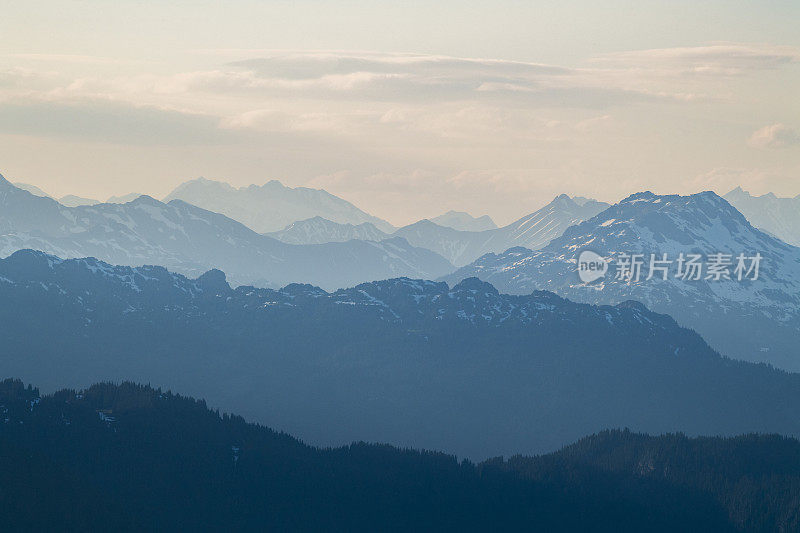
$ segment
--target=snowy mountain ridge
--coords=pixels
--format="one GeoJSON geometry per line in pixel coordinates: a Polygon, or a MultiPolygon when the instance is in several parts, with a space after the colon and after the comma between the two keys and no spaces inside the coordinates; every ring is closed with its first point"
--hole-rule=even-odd
{"type": "Polygon", "coordinates": [[[688,196],[661,196],[645,192],[632,195],[585,222],[567,229],[563,235],[538,251],[515,248],[500,254],[489,254],[443,279],[453,284],[466,277],[476,276],[493,284],[506,293],[524,294],[537,289],[548,289],[573,300],[591,303],[612,304],[627,300],[638,300],[652,310],[672,315],[682,326],[694,328],[722,353],[747,360],[769,362],[785,368],[800,369],[800,361],[795,348],[800,329],[800,250],[754,228],[734,207],[711,191],[688,196]],[[738,254],[761,255],[759,279],[706,279],[708,272],[704,269],[699,280],[676,277],[680,254],[699,254],[706,263],[715,253],[730,256],[729,272],[733,272],[738,254]],[[621,258],[635,254],[641,255],[646,270],[651,254],[660,259],[667,254],[669,272],[665,280],[660,274],[648,280],[645,271],[639,279],[616,279],[621,258]],[[595,252],[610,266],[607,275],[593,282],[583,283],[577,273],[577,257],[585,250],[595,252]]]}
{"type": "MultiPolygon", "coordinates": [[[[212,270],[193,280],[159,266],[134,267],[113,265],[93,258],[62,259],[40,251],[21,250],[0,261],[0,283],[32,291],[51,291],[85,309],[89,324],[100,307],[97,298],[116,301],[118,311],[124,314],[151,311],[155,308],[189,311],[202,309],[209,300],[224,300],[226,305],[254,311],[296,306],[343,306],[372,314],[377,319],[390,323],[414,324],[429,321],[456,321],[478,326],[497,327],[515,325],[526,326],[548,320],[570,320],[577,316],[598,321],[610,328],[645,324],[661,329],[677,327],[671,318],[653,313],[642,306],[628,302],[614,306],[595,306],[573,303],[547,291],[539,291],[523,296],[502,294],[490,284],[474,278],[467,279],[450,289],[446,283],[420,279],[398,278],[365,283],[350,288],[329,292],[309,284],[291,284],[279,289],[264,289],[247,286],[231,287],[220,270],[212,270]]],[[[109,307],[103,306],[101,313],[109,313],[109,307]]]]}

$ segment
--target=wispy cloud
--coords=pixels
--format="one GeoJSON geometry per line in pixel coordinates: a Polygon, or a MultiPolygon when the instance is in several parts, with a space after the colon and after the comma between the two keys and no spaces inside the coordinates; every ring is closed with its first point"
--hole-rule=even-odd
{"type": "MultiPolygon", "coordinates": [[[[686,103],[730,97],[727,85],[685,80],[685,73],[724,76],[799,62],[800,49],[762,45],[717,44],[709,46],[636,51],[600,56],[588,67],[577,68],[526,62],[427,55],[331,52],[271,52],[263,57],[234,62],[213,69],[171,73],[155,73],[143,68],[115,75],[74,75],[35,68],[36,62],[0,72],[0,101],[98,99],[218,116],[225,126],[255,123],[235,117],[261,113],[267,100],[283,113],[292,113],[292,103],[303,102],[307,112],[318,112],[335,100],[381,117],[393,106],[405,104],[419,106],[460,102],[497,108],[553,108],[602,109],[652,102],[686,103]]],[[[113,59],[69,55],[69,61],[106,63],[113,59]]]]}
{"type": "Polygon", "coordinates": [[[365,102],[441,102],[465,100],[506,102],[513,105],[580,107],[604,107],[671,98],[684,99],[682,95],[630,86],[621,81],[619,69],[593,70],[502,60],[384,54],[310,53],[293,53],[235,62],[219,68],[170,74],[141,73],[110,76],[85,75],[71,79],[54,80],[52,94],[96,96],[142,100],[152,103],[154,98],[215,95],[242,98],[283,98],[332,99],[365,102]]]}
{"type": "Polygon", "coordinates": [[[424,75],[435,75],[448,74],[452,76],[464,75],[472,77],[479,73],[486,76],[495,75],[503,76],[512,75],[549,74],[569,74],[570,69],[563,67],[538,63],[492,59],[464,58],[431,55],[331,52],[286,52],[276,51],[263,57],[230,63],[233,65],[251,69],[268,76],[274,76],[292,79],[303,79],[316,78],[328,75],[341,75],[359,72],[367,72],[424,75]]]}
{"type": "Polygon", "coordinates": [[[800,63],[800,48],[765,44],[717,43],[705,46],[665,48],[622,52],[598,56],[593,60],[599,64],[654,70],[659,69],[671,69],[674,73],[716,75],[737,75],[752,71],[777,68],[793,63],[800,63]]]}
{"type": "Polygon", "coordinates": [[[758,148],[787,148],[793,146],[800,145],[800,133],[793,128],[784,124],[778,123],[772,125],[766,126],[755,131],[749,139],[748,143],[752,146],[758,148]]]}

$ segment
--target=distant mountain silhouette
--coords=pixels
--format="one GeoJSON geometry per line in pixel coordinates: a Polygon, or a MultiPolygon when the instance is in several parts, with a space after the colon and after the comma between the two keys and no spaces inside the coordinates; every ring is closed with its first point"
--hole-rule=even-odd
{"type": "Polygon", "coordinates": [[[451,210],[439,216],[429,219],[433,222],[438,225],[455,229],[461,231],[483,231],[497,228],[496,224],[487,214],[479,217],[474,217],[468,213],[464,212],[456,211],[451,210]]]}
{"type": "Polygon", "coordinates": [[[793,198],[781,198],[772,193],[759,196],[753,196],[739,186],[723,196],[726,200],[744,215],[752,225],[794,246],[800,246],[800,195],[793,198]]]}
{"type": "Polygon", "coordinates": [[[425,219],[398,229],[391,234],[381,231],[367,223],[356,226],[349,224],[338,224],[319,217],[297,222],[282,230],[267,235],[292,244],[317,244],[325,242],[340,242],[352,239],[381,240],[394,236],[403,238],[414,246],[430,250],[444,257],[456,266],[463,266],[487,253],[504,251],[515,246],[523,246],[535,249],[544,246],[554,238],[560,236],[566,228],[583,221],[609,206],[597,201],[584,199],[581,204],[562,194],[543,208],[504,227],[480,231],[459,230],[437,222],[441,217],[431,220],[425,219]]]}
{"type": "MultiPolygon", "coordinates": [[[[27,191],[36,196],[55,199],[60,203],[68,207],[75,207],[83,205],[93,205],[101,203],[99,200],[90,199],[70,194],[59,198],[55,198],[50,195],[37,186],[29,184],[16,182],[12,184],[17,188],[27,191]]],[[[137,194],[132,200],[139,196],[137,194]]]]}
{"type": "Polygon", "coordinates": [[[95,205],[101,203],[100,201],[95,199],[85,198],[73,195],[67,195],[58,199],[58,202],[65,206],[70,207],[75,207],[85,205],[95,205]]]}
{"type": "Polygon", "coordinates": [[[579,204],[566,195],[560,195],[551,202],[537,211],[501,228],[478,232],[466,232],[443,227],[431,221],[424,220],[396,230],[395,235],[403,237],[415,246],[423,247],[436,252],[443,256],[456,266],[463,266],[488,253],[498,253],[517,246],[521,246],[531,249],[537,249],[546,245],[553,239],[560,236],[567,228],[591,217],[608,207],[608,204],[591,200],[579,204]]]}
{"type": "Polygon", "coordinates": [[[800,376],[720,357],[697,334],[633,301],[610,307],[576,304],[548,292],[509,297],[473,277],[449,289],[445,283],[406,279],[385,280],[330,293],[309,285],[290,285],[280,290],[229,287],[219,270],[192,280],[158,267],[116,267],[91,259],[63,260],[37,252],[21,251],[0,262],[0,344],[3,348],[3,373],[32,380],[51,390],[63,386],[81,387],[95,381],[128,379],[148,382],[205,398],[213,405],[289,432],[313,444],[332,445],[364,440],[448,451],[477,459],[503,454],[547,452],[603,428],[624,427],[655,433],[680,430],[692,434],[728,435],[749,432],[774,432],[799,436],[800,376]]]}
{"type": "Polygon", "coordinates": [[[112,196],[107,199],[105,203],[116,204],[125,204],[133,201],[137,199],[142,196],[147,196],[140,193],[129,193],[124,195],[116,196],[112,196]]]}
{"type": "Polygon", "coordinates": [[[43,190],[37,186],[31,184],[16,182],[12,184],[18,188],[27,191],[36,196],[50,198],[51,196],[43,190]]]}
{"type": "Polygon", "coordinates": [[[125,204],[102,204],[69,208],[49,198],[37,197],[10,184],[0,177],[0,257],[25,248],[39,249],[65,258],[91,256],[115,263],[129,265],[158,264],[186,274],[196,276],[212,268],[224,269],[237,282],[277,287],[292,282],[309,282],[331,289],[353,285],[365,281],[398,276],[433,277],[444,275],[454,268],[448,261],[429,250],[414,247],[398,237],[379,242],[354,241],[313,246],[293,246],[256,233],[238,222],[178,200],[165,204],[145,195],[125,204]]]}
{"type": "Polygon", "coordinates": [[[390,234],[385,233],[367,221],[358,225],[348,224],[339,224],[320,217],[312,218],[295,222],[280,231],[264,234],[268,236],[289,244],[322,244],[332,242],[345,242],[351,240],[359,240],[378,241],[391,238],[390,234]]]}
{"type": "MultiPolygon", "coordinates": [[[[518,245],[536,250],[562,234],[567,227],[581,222],[606,208],[608,204],[585,198],[560,195],[543,208],[499,229],[489,216],[474,217],[466,212],[450,211],[432,219],[425,219],[398,229],[384,221],[361,211],[351,204],[324,191],[306,188],[289,188],[274,180],[263,185],[235,188],[226,183],[200,178],[183,183],[163,200],[167,203],[178,199],[207,210],[225,215],[261,233],[285,243],[298,245],[321,244],[354,240],[380,241],[393,237],[403,237],[413,246],[430,250],[444,257],[456,266],[464,266],[487,253],[498,253],[518,245]]],[[[95,200],[70,195],[58,200],[68,207],[100,204],[95,200]]],[[[135,200],[143,195],[133,193],[123,196],[113,196],[105,203],[124,204],[135,200]]],[[[41,197],[47,194],[33,186],[25,185],[41,197]]],[[[262,281],[258,278],[247,278],[242,281],[262,281]]],[[[303,280],[316,283],[313,279],[303,280]]]]}
{"type": "Polygon", "coordinates": [[[336,223],[356,225],[369,222],[382,231],[389,233],[395,229],[387,222],[364,212],[350,203],[323,190],[301,187],[293,188],[284,186],[277,180],[270,181],[261,186],[255,185],[237,188],[223,182],[200,178],[183,183],[170,193],[163,201],[168,202],[174,199],[179,199],[202,208],[223,214],[240,222],[259,233],[280,231],[295,222],[315,217],[321,217],[336,223]]]}

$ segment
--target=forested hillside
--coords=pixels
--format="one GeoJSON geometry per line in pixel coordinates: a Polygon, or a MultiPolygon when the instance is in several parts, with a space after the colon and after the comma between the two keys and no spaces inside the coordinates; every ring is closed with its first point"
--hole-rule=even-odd
{"type": "Polygon", "coordinates": [[[334,449],[312,448],[289,436],[208,409],[202,402],[136,384],[99,384],[82,391],[64,390],[42,398],[36,389],[11,379],[0,383],[0,466],[3,472],[0,507],[4,527],[13,530],[47,529],[136,530],[257,530],[396,531],[535,530],[554,531],[793,531],[797,526],[800,479],[800,442],[784,438],[747,436],[731,439],[688,439],[679,435],[655,437],[616,431],[590,437],[555,454],[530,458],[497,459],[475,464],[445,454],[400,449],[389,446],[359,443],[334,449]]]}

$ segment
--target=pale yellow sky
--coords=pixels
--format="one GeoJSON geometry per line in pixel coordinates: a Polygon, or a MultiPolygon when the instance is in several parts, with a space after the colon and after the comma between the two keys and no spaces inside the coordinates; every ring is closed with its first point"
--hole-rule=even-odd
{"type": "Polygon", "coordinates": [[[134,191],[162,197],[179,183],[200,176],[242,185],[278,179],[288,185],[322,187],[397,225],[452,209],[488,214],[502,224],[534,210],[561,192],[613,201],[634,192],[688,193],[711,188],[723,193],[740,184],[755,193],[800,194],[800,40],[794,22],[800,18],[800,6],[791,2],[660,2],[297,2],[33,1],[5,7],[0,29],[0,172],[13,181],[32,183],[57,196],[73,194],[101,199],[134,191]]]}

